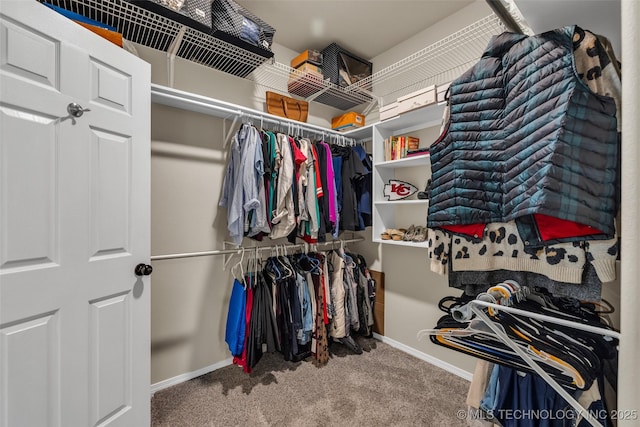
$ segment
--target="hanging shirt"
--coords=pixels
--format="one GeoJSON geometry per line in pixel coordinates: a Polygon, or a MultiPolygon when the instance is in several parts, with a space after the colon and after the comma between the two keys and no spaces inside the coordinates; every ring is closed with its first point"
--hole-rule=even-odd
{"type": "Polygon", "coordinates": [[[362,175],[356,183],[356,190],[358,203],[357,206],[361,229],[372,225],[372,202],[371,198],[372,188],[372,166],[371,159],[362,146],[358,145],[358,146],[353,147],[353,151],[358,157],[362,163],[364,171],[362,175]]]}
{"type": "Polygon", "coordinates": [[[226,324],[225,341],[228,345],[230,351],[233,356],[241,356],[244,348],[246,320],[246,292],[244,286],[235,278],[230,299],[226,324]]]}
{"type": "Polygon", "coordinates": [[[281,134],[277,134],[277,140],[278,148],[280,153],[281,159],[278,170],[277,195],[277,203],[272,222],[273,226],[270,237],[273,239],[287,237],[296,226],[292,189],[294,174],[294,165],[290,146],[287,135],[281,134]]]}
{"type": "Polygon", "coordinates": [[[268,202],[267,215],[269,223],[272,224],[273,212],[275,211],[276,203],[277,175],[279,166],[278,162],[279,154],[278,154],[276,138],[275,134],[271,132],[266,132],[267,137],[266,140],[267,150],[270,168],[269,169],[269,176],[265,178],[268,180],[268,202]]]}
{"type": "Polygon", "coordinates": [[[308,220],[305,225],[305,233],[303,233],[302,237],[306,236],[310,239],[304,239],[308,241],[313,241],[317,239],[317,235],[319,228],[319,221],[318,204],[316,188],[316,170],[317,164],[314,159],[311,142],[307,139],[300,139],[301,146],[301,150],[307,158],[307,182],[305,195],[306,209],[308,213],[308,220]]]}
{"type": "Polygon", "coordinates": [[[345,264],[343,258],[339,256],[337,252],[334,251],[329,254],[329,260],[333,268],[330,278],[330,283],[331,299],[334,306],[334,315],[331,321],[330,334],[334,339],[344,338],[349,332],[347,327],[348,323],[346,306],[347,298],[344,285],[344,274],[345,264]]]}
{"type": "Polygon", "coordinates": [[[335,226],[337,223],[337,202],[336,197],[335,178],[332,159],[331,152],[329,145],[323,142],[319,143],[322,145],[325,151],[327,162],[327,187],[329,207],[329,218],[331,223],[335,226]]]}
{"type": "Polygon", "coordinates": [[[227,225],[230,237],[233,243],[239,246],[242,242],[244,231],[243,187],[241,183],[242,179],[241,170],[241,151],[238,133],[232,139],[230,150],[230,155],[224,180],[221,198],[219,202],[219,206],[227,208],[227,225]]]}
{"type": "Polygon", "coordinates": [[[358,203],[355,185],[357,181],[365,172],[363,165],[358,156],[351,149],[343,147],[341,152],[343,157],[342,174],[343,200],[341,215],[341,225],[342,229],[347,230],[356,231],[364,229],[361,225],[358,215],[358,203]]]}
{"type": "Polygon", "coordinates": [[[306,144],[306,140],[299,140],[300,146],[298,150],[300,156],[304,157],[304,161],[300,163],[297,175],[297,186],[296,188],[298,192],[298,211],[299,215],[298,220],[298,225],[309,220],[308,210],[306,204],[306,188],[308,184],[308,171],[309,163],[313,161],[305,155],[306,149],[303,149],[303,145],[306,144]]]}
{"type": "Polygon", "coordinates": [[[264,165],[262,150],[262,140],[259,132],[255,127],[248,125],[242,125],[238,133],[238,138],[241,148],[241,166],[243,197],[243,207],[245,214],[246,230],[249,236],[253,236],[261,232],[269,232],[270,230],[267,223],[265,201],[263,176],[264,170],[264,165]]]}
{"type": "Polygon", "coordinates": [[[329,191],[327,167],[328,161],[326,150],[324,146],[321,142],[315,142],[315,148],[318,161],[318,165],[321,185],[323,190],[323,197],[319,200],[320,226],[318,236],[318,241],[326,241],[326,235],[327,233],[331,234],[332,230],[332,226],[329,215],[329,191]]]}

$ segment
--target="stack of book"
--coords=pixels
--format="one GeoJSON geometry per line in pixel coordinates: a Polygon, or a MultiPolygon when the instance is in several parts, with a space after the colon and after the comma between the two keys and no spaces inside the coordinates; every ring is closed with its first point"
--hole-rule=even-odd
{"type": "Polygon", "coordinates": [[[419,148],[419,138],[406,135],[408,136],[392,136],[384,140],[384,151],[385,155],[384,157],[385,161],[398,160],[407,157],[426,154],[428,153],[428,149],[424,148],[423,149],[419,148]]]}

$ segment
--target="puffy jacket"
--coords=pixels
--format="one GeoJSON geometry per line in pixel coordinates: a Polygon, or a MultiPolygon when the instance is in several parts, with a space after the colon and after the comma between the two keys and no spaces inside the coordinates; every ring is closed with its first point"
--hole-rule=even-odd
{"type": "Polygon", "coordinates": [[[509,33],[494,37],[478,63],[450,85],[450,118],[447,130],[439,140],[431,146],[432,179],[428,220],[428,227],[510,221],[529,214],[543,214],[588,225],[610,235],[614,234],[614,218],[617,212],[616,185],[618,150],[616,107],[612,98],[593,94],[574,72],[573,39],[575,27],[571,26],[530,37],[509,33]]]}

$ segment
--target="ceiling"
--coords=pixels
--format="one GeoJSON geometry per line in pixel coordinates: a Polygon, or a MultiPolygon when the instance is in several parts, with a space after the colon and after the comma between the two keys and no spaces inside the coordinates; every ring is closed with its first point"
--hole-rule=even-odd
{"type": "Polygon", "coordinates": [[[581,0],[516,0],[516,4],[534,32],[538,33],[569,25],[576,24],[590,31],[607,37],[611,42],[617,55],[621,54],[621,5],[620,0],[591,0],[587,1],[581,0]]]}
{"type": "Polygon", "coordinates": [[[365,59],[370,59],[387,50],[470,4],[475,0],[341,0],[237,0],[238,3],[276,29],[274,42],[297,52],[307,49],[322,49],[333,42],[365,59]]]}

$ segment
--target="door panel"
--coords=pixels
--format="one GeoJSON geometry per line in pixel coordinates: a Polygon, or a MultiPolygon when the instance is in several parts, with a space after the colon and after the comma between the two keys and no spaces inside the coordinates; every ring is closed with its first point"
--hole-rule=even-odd
{"type": "Polygon", "coordinates": [[[93,86],[92,102],[100,103],[104,105],[129,114],[131,111],[131,76],[106,64],[92,57],[91,62],[91,73],[92,81],[96,82],[93,86]]]}
{"type": "Polygon", "coordinates": [[[149,206],[150,75],[149,65],[33,0],[3,1],[0,10],[0,90],[3,94],[0,103],[0,233],[0,373],[0,427],[27,426],[144,426],[149,424],[149,280],[134,277],[135,264],[149,261],[149,206]],[[81,117],[72,117],[66,112],[69,103],[77,103],[87,110],[81,117]]]}
{"type": "Polygon", "coordinates": [[[129,385],[131,381],[131,362],[132,358],[131,349],[131,323],[130,319],[131,303],[131,295],[127,293],[90,302],[90,340],[91,356],[90,384],[91,425],[100,425],[106,421],[113,422],[119,418],[131,409],[132,403],[129,385]]]}
{"type": "Polygon", "coordinates": [[[131,138],[92,128],[92,161],[91,176],[92,220],[91,225],[92,235],[92,255],[90,259],[94,262],[99,257],[118,255],[129,255],[130,227],[131,221],[130,217],[131,177],[131,138]]]}
{"type": "Polygon", "coordinates": [[[57,89],[59,88],[59,67],[60,63],[59,42],[32,28],[28,28],[10,19],[3,19],[0,25],[0,33],[5,41],[5,48],[0,59],[1,69],[23,77],[37,83],[57,89]],[[30,56],[23,53],[29,52],[30,56]]]}
{"type": "Polygon", "coordinates": [[[0,373],[3,379],[3,386],[0,390],[0,405],[3,425],[12,426],[59,426],[60,400],[60,375],[58,357],[60,346],[60,339],[57,313],[47,313],[33,318],[20,320],[0,329],[0,349],[4,362],[0,366],[0,373]],[[33,410],[33,408],[42,408],[42,410],[33,410]]]}
{"type": "Polygon", "coordinates": [[[2,127],[0,134],[3,142],[0,153],[3,162],[0,179],[5,187],[2,193],[0,234],[2,235],[2,244],[0,250],[0,270],[4,272],[21,268],[37,268],[47,266],[57,262],[58,235],[56,202],[57,198],[58,139],[57,119],[42,113],[9,106],[2,101],[0,108],[2,127]],[[21,135],[20,139],[12,138],[12,135],[21,135]]]}

